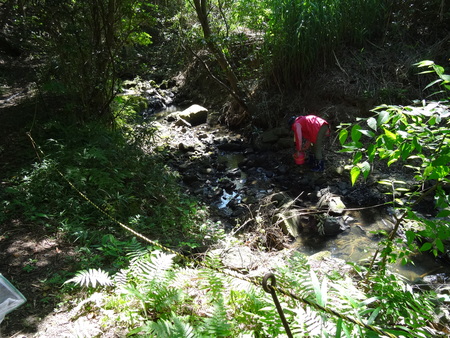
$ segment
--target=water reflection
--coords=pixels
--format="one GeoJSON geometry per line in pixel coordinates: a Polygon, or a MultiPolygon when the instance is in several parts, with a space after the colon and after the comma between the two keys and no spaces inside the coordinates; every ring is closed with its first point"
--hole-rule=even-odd
{"type": "MultiPolygon", "coordinates": [[[[232,192],[228,192],[224,189],[218,205],[218,209],[224,209],[234,198],[239,204],[241,201],[241,197],[238,191],[244,187],[246,180],[246,175],[243,171],[239,171],[236,177],[233,178],[233,182],[235,187],[232,192]]],[[[240,153],[221,153],[218,158],[218,163],[224,164],[228,168],[232,168],[231,171],[239,167],[239,163],[243,162],[244,155],[240,153]]]]}
{"type": "MultiPolygon", "coordinates": [[[[310,239],[298,239],[296,245],[299,251],[307,255],[311,255],[321,251],[329,251],[333,257],[339,258],[349,262],[363,264],[370,261],[378,247],[378,244],[382,237],[378,233],[383,230],[388,232],[393,229],[393,224],[390,220],[390,216],[378,210],[374,209],[373,210],[355,211],[351,212],[351,216],[358,221],[352,223],[350,229],[334,237],[316,239],[315,241],[310,239]]],[[[410,257],[411,263],[404,265],[399,263],[390,266],[391,271],[396,272],[403,276],[410,281],[415,281],[427,275],[445,271],[450,271],[448,267],[442,265],[430,254],[418,254],[410,257]]]]}

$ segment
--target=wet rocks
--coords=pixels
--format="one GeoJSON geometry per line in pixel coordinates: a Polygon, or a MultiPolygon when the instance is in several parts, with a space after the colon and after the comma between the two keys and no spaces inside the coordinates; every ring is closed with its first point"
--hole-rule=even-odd
{"type": "Polygon", "coordinates": [[[178,125],[182,125],[190,127],[197,126],[207,122],[208,110],[200,105],[195,104],[180,112],[174,112],[167,117],[168,122],[176,121],[175,124],[178,125]]]}
{"type": "Polygon", "coordinates": [[[347,196],[355,193],[355,189],[332,170],[324,173],[312,173],[307,166],[297,166],[292,160],[293,139],[286,128],[277,128],[263,133],[255,140],[249,141],[240,135],[211,122],[210,116],[216,113],[198,105],[194,105],[183,111],[158,115],[157,120],[164,136],[161,146],[167,148],[171,166],[180,173],[181,181],[186,187],[188,191],[209,206],[211,211],[225,224],[232,228],[237,224],[248,224],[248,229],[260,235],[262,245],[280,249],[287,240],[292,240],[300,236],[312,236],[324,240],[328,237],[338,235],[348,229],[351,221],[346,214],[347,196]]]}
{"type": "Polygon", "coordinates": [[[255,143],[257,148],[262,150],[267,149],[284,149],[287,147],[293,146],[294,141],[293,137],[290,133],[288,128],[278,127],[263,132],[257,139],[255,143]]]}

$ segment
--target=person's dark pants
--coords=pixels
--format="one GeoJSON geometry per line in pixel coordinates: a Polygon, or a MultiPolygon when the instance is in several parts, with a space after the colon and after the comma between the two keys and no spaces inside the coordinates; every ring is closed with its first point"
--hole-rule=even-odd
{"type": "Polygon", "coordinates": [[[315,159],[319,161],[323,159],[323,149],[326,136],[328,135],[329,127],[328,125],[323,125],[319,130],[316,141],[312,146],[312,152],[314,155],[315,159]]]}

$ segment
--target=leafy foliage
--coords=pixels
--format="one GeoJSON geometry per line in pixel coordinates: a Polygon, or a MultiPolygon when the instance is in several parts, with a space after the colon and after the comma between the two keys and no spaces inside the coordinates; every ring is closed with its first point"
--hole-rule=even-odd
{"type": "MultiPolygon", "coordinates": [[[[449,119],[450,113],[448,102],[431,102],[416,106],[380,106],[374,109],[375,116],[362,120],[359,124],[353,125],[350,133],[346,128],[340,131],[339,138],[344,151],[353,153],[353,167],[350,172],[353,185],[362,172],[366,179],[373,168],[378,163],[377,158],[389,167],[397,163],[410,170],[415,182],[411,187],[405,187],[405,182],[393,179],[384,179],[379,182],[391,186],[392,204],[398,211],[395,227],[385,242],[382,252],[383,259],[382,270],[387,261],[394,261],[400,258],[405,262],[409,250],[416,250],[416,241],[425,241],[418,249],[422,251],[430,250],[436,255],[445,252],[444,242],[450,235],[448,224],[450,201],[448,193],[445,188],[449,183],[450,144],[449,119]],[[434,195],[434,204],[426,217],[418,212],[417,207],[426,197],[434,195]],[[396,246],[401,251],[394,250],[395,243],[400,244],[402,240],[393,240],[400,226],[405,233],[408,247],[396,246]],[[369,137],[366,147],[362,140],[363,136],[369,137]]],[[[418,64],[422,67],[427,66],[435,70],[439,78],[428,86],[439,84],[444,89],[448,89],[448,76],[444,74],[442,68],[429,61],[418,64]]],[[[373,266],[377,254],[372,261],[373,266]]]]}
{"type": "Polygon", "coordinates": [[[202,47],[212,42],[219,48],[239,79],[252,79],[257,73],[280,85],[297,86],[312,70],[318,59],[328,62],[333,51],[340,43],[361,45],[364,40],[383,29],[379,24],[386,13],[385,1],[341,1],[329,0],[325,1],[275,0],[254,1],[248,0],[216,0],[207,2],[210,36],[206,37],[201,33],[199,21],[192,18],[193,1],[188,1],[186,11],[181,14],[181,27],[186,36],[201,42],[202,47]],[[253,65],[261,65],[264,73],[260,73],[253,65]]]}
{"type": "Polygon", "coordinates": [[[301,76],[307,74],[318,58],[325,61],[339,43],[353,43],[358,44],[371,34],[383,16],[383,1],[311,1],[289,0],[285,1],[269,0],[264,2],[270,11],[269,27],[266,33],[266,43],[271,46],[272,54],[273,69],[276,80],[283,84],[297,85],[301,80],[301,76]]]}
{"type": "Polygon", "coordinates": [[[136,333],[144,332],[151,337],[171,337],[188,338],[192,338],[196,337],[194,332],[194,328],[183,320],[184,319],[173,315],[168,319],[161,319],[155,322],[149,322],[144,326],[138,328],[130,332],[131,334],[136,333]]]}
{"type": "Polygon", "coordinates": [[[90,270],[85,270],[78,272],[74,278],[72,278],[65,282],[66,283],[72,282],[78,285],[95,288],[97,285],[108,286],[112,285],[112,280],[107,272],[100,269],[88,269],[90,270]]]}
{"type": "MultiPolygon", "coordinates": [[[[1,192],[3,219],[18,215],[78,242],[84,261],[92,266],[68,280],[82,286],[93,287],[106,284],[112,288],[102,290],[104,297],[97,298],[95,305],[105,309],[112,322],[126,325],[131,334],[186,337],[251,335],[261,337],[281,336],[285,333],[270,296],[255,286],[237,282],[212,269],[179,268],[171,255],[143,247],[135,240],[124,240],[115,223],[78,195],[56,173],[56,168],[97,205],[119,220],[126,220],[138,231],[169,244],[178,244],[180,240],[201,241],[209,223],[202,223],[199,204],[180,193],[176,175],[156,157],[145,154],[142,150],[153,135],[152,126],[142,124],[138,130],[129,126],[142,100],[128,100],[119,96],[113,104],[124,107],[118,125],[127,137],[97,124],[88,124],[81,128],[54,123],[44,126],[54,136],[42,146],[47,156],[40,162],[12,179],[6,190],[1,192]],[[108,270],[116,271],[113,285],[108,270]]],[[[142,1],[40,1],[16,3],[34,15],[24,15],[25,30],[33,32],[49,61],[41,76],[44,91],[65,96],[65,111],[79,111],[78,120],[96,119],[111,122],[110,106],[120,85],[118,78],[122,66],[120,55],[128,44],[150,44],[152,36],[140,30],[143,20],[152,25],[153,7],[142,1]]],[[[253,67],[265,56],[267,74],[278,83],[295,84],[318,58],[325,59],[342,42],[358,44],[371,33],[372,26],[384,13],[379,1],[257,1],[242,0],[238,1],[212,1],[212,39],[229,62],[248,78],[255,76],[253,67]],[[237,47],[250,46],[244,57],[234,57],[237,47]]],[[[410,251],[417,239],[423,240],[419,250],[433,250],[436,254],[445,250],[444,242],[448,236],[449,199],[446,190],[448,183],[448,107],[443,102],[417,107],[382,106],[374,110],[375,116],[340,132],[339,139],[346,150],[354,153],[351,179],[354,184],[361,175],[366,179],[379,158],[390,166],[405,162],[414,173],[418,184],[407,190],[399,180],[385,180],[392,189],[392,203],[400,212],[396,226],[407,220],[420,227],[403,227],[410,251]],[[432,192],[434,196],[437,220],[431,220],[417,213],[414,206],[432,192]],[[375,142],[365,149],[366,136],[375,142]]],[[[335,309],[341,313],[375,325],[409,325],[409,330],[400,333],[406,336],[425,335],[422,330],[432,319],[431,295],[417,294],[395,275],[380,273],[361,283],[363,290],[358,289],[348,277],[334,278],[312,271],[304,257],[295,256],[280,273],[281,285],[312,302],[335,309]]],[[[280,294],[285,312],[296,334],[303,336],[375,336],[372,332],[280,294]]],[[[406,249],[399,254],[396,247],[404,243],[390,239],[384,243],[383,258],[387,261],[405,257],[406,249]]],[[[438,85],[446,91],[449,79],[442,68],[427,60],[420,67],[430,67],[439,77],[429,88],[438,85]]],[[[171,8],[182,5],[181,0],[168,3],[171,8]]],[[[354,269],[362,275],[367,271],[355,265],[354,269]]],[[[220,261],[214,260],[212,266],[222,267],[220,261]]],[[[198,30],[198,25],[188,23],[193,30],[198,30]]]]}
{"type": "MultiPolygon", "coordinates": [[[[113,278],[116,282],[113,290],[104,289],[104,303],[98,305],[113,312],[108,312],[109,319],[116,325],[120,323],[130,327],[129,334],[145,334],[149,336],[204,337],[208,336],[223,337],[234,337],[244,334],[266,337],[283,335],[285,331],[274,305],[271,296],[255,285],[225,276],[212,269],[197,270],[178,267],[173,261],[173,256],[149,249],[142,248],[130,253],[131,260],[128,268],[121,271],[113,278]],[[132,310],[136,302],[141,304],[139,312],[132,310]]],[[[433,306],[429,297],[422,297],[394,275],[378,276],[370,289],[360,291],[349,277],[331,277],[313,272],[304,256],[296,254],[280,269],[278,277],[282,285],[287,284],[293,293],[321,306],[330,308],[344,316],[351,317],[371,325],[386,327],[388,331],[400,333],[407,337],[427,336],[423,329],[432,318],[433,306]],[[401,328],[396,325],[406,325],[408,328],[401,328]]],[[[340,318],[304,304],[282,294],[278,294],[283,310],[295,335],[318,337],[327,334],[333,336],[358,336],[377,337],[373,332],[340,318]]],[[[363,268],[354,265],[355,272],[361,274],[363,268]]]]}
{"type": "Polygon", "coordinates": [[[205,213],[195,201],[181,193],[178,184],[178,176],[163,163],[159,157],[145,154],[141,148],[127,143],[120,132],[109,130],[97,124],[90,124],[78,129],[66,128],[58,123],[52,123],[45,126],[54,137],[42,143],[46,156],[43,160],[14,178],[14,182],[5,193],[10,203],[3,206],[5,213],[11,217],[18,214],[34,221],[50,230],[60,231],[70,239],[79,241],[88,257],[98,256],[102,250],[104,265],[106,257],[119,263],[123,257],[122,253],[129,242],[112,239],[124,237],[118,225],[95,208],[91,202],[107,212],[115,218],[129,223],[137,230],[155,239],[180,242],[201,243],[203,235],[211,229],[203,222],[205,213]],[[57,168],[81,192],[90,199],[90,203],[77,193],[58,173],[57,168]],[[113,237],[105,237],[105,233],[113,237]]]}
{"type": "Polygon", "coordinates": [[[88,0],[72,1],[64,0],[62,1],[36,1],[18,2],[16,13],[17,17],[14,23],[20,25],[24,31],[30,32],[26,38],[33,44],[34,53],[47,60],[45,67],[40,67],[38,73],[40,89],[47,94],[64,98],[66,113],[70,113],[78,121],[101,121],[112,124],[114,118],[110,106],[119,88],[119,76],[126,65],[126,61],[122,58],[127,47],[135,45],[149,45],[153,40],[144,28],[153,25],[153,5],[143,1],[127,0],[110,1],[106,0],[88,0]]]}

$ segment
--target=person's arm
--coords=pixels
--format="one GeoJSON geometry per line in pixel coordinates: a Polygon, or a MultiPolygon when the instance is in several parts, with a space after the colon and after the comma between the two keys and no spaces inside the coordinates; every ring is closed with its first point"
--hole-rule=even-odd
{"type": "Polygon", "coordinates": [[[302,132],[300,123],[294,123],[293,128],[294,132],[296,149],[297,151],[301,151],[302,147],[302,132]]]}

